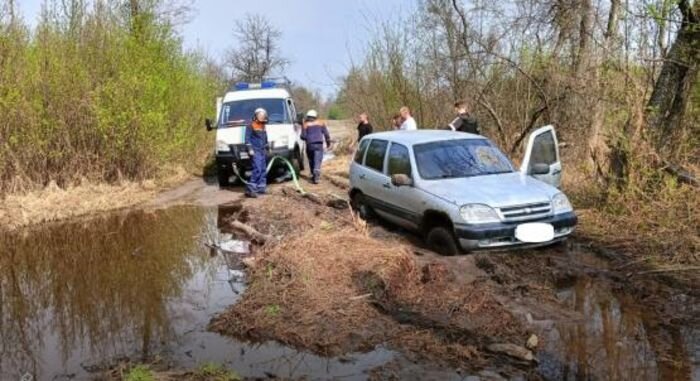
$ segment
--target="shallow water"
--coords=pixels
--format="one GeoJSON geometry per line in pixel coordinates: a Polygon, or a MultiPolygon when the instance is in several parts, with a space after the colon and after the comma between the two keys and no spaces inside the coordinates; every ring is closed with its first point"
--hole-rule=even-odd
{"type": "MultiPolygon", "coordinates": [[[[368,371],[393,361],[400,364],[401,379],[463,379],[459,374],[442,369],[432,370],[425,364],[413,364],[398,354],[382,347],[365,354],[354,354],[328,359],[273,343],[259,345],[242,342],[206,331],[211,318],[236,302],[246,287],[239,254],[226,253],[214,247],[218,246],[233,252],[246,252],[246,245],[221,232],[220,226],[225,217],[239,209],[234,205],[217,208],[178,207],[157,211],[135,211],[68,223],[46,225],[12,233],[0,233],[0,380],[17,380],[26,375],[35,380],[89,379],[118,361],[129,359],[135,361],[159,358],[174,368],[194,368],[206,362],[220,363],[246,377],[287,377],[291,378],[360,380],[368,378],[368,371]]],[[[538,371],[545,378],[554,380],[623,379],[650,380],[700,380],[700,330],[697,323],[691,326],[670,324],[641,302],[612,287],[610,282],[583,276],[562,283],[556,293],[561,303],[577,317],[566,321],[536,320],[541,340],[538,371]]],[[[686,307],[690,315],[700,316],[700,308],[684,295],[678,293],[672,301],[686,307]]],[[[591,257],[587,266],[604,266],[603,262],[591,257]]]]}
{"type": "MultiPolygon", "coordinates": [[[[539,372],[549,380],[700,380],[700,325],[685,327],[679,324],[672,324],[658,315],[655,306],[648,305],[619,289],[614,289],[605,280],[583,276],[561,285],[556,296],[576,317],[569,320],[554,322],[542,321],[536,323],[542,327],[544,346],[538,354],[540,359],[539,372]]],[[[687,303],[682,309],[685,316],[700,316],[700,306],[691,302],[684,294],[675,295],[678,303],[687,303]]]]}
{"type": "Polygon", "coordinates": [[[137,211],[77,222],[48,225],[16,233],[0,235],[0,380],[15,380],[25,376],[37,380],[88,379],[115,362],[126,359],[139,360],[160,357],[176,368],[192,368],[208,361],[223,364],[245,377],[289,377],[366,379],[364,371],[383,364],[393,357],[393,352],[380,348],[370,353],[345,356],[341,359],[326,359],[272,343],[260,345],[244,343],[209,332],[205,329],[213,315],[224,310],[238,299],[245,286],[236,256],[224,253],[210,246],[218,244],[236,252],[242,247],[229,241],[231,237],[221,233],[218,226],[227,209],[186,207],[178,207],[154,212],[137,211]]]}

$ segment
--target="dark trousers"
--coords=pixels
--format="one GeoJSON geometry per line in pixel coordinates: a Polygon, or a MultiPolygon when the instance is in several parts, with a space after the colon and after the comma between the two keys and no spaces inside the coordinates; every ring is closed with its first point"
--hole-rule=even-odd
{"type": "Polygon", "coordinates": [[[251,176],[247,185],[247,192],[252,193],[264,193],[266,190],[266,155],[265,150],[254,150],[255,153],[251,159],[252,161],[252,172],[251,176]]]}
{"type": "Polygon", "coordinates": [[[324,150],[324,143],[308,143],[307,146],[307,154],[309,161],[310,168],[313,180],[319,180],[321,173],[321,166],[323,158],[324,150]]]}

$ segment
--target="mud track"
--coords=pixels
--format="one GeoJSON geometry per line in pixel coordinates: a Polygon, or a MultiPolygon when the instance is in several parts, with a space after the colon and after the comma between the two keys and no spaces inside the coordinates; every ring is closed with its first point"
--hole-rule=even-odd
{"type": "Polygon", "coordinates": [[[341,199],[347,196],[345,163],[334,163],[327,166],[325,181],[320,185],[303,184],[314,196],[304,198],[286,184],[271,187],[270,195],[256,200],[241,200],[237,191],[217,191],[215,197],[201,189],[176,197],[177,202],[225,202],[232,206],[226,219],[240,221],[276,239],[259,248],[250,269],[250,286],[242,300],[211,323],[212,330],[254,342],[276,341],[329,357],[385,346],[402,354],[399,360],[373,371],[375,378],[411,379],[416,367],[437,370],[438,374],[480,375],[485,378],[522,377],[529,379],[559,379],[571,377],[602,379],[697,379],[700,338],[698,288],[670,285],[653,276],[637,277],[620,269],[621,262],[578,235],[563,244],[548,248],[501,253],[480,253],[449,258],[435,255],[422,245],[420,237],[379,221],[365,225],[354,218],[341,199]],[[528,345],[535,359],[528,361],[528,345]]]}

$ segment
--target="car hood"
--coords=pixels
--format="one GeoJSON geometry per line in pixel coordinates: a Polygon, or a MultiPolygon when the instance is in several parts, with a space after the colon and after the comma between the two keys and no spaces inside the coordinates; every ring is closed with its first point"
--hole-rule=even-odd
{"type": "Polygon", "coordinates": [[[504,174],[480,176],[452,179],[447,179],[427,181],[422,181],[419,187],[425,191],[435,195],[457,205],[462,205],[472,203],[484,204],[493,207],[501,207],[542,202],[549,202],[553,196],[560,192],[556,188],[529,176],[524,175],[518,172],[504,174]]]}

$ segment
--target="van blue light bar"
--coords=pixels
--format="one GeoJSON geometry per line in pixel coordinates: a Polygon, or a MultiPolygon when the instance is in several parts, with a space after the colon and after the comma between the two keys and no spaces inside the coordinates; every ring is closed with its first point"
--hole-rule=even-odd
{"type": "Polygon", "coordinates": [[[291,82],[287,79],[283,77],[284,78],[278,78],[264,79],[261,83],[257,83],[239,82],[234,84],[231,89],[236,91],[254,89],[261,89],[282,88],[286,86],[290,86],[291,82]]]}
{"type": "Polygon", "coordinates": [[[277,87],[275,83],[273,82],[253,83],[239,82],[239,83],[234,84],[233,89],[238,91],[242,90],[257,89],[262,89],[273,88],[277,87]]]}

